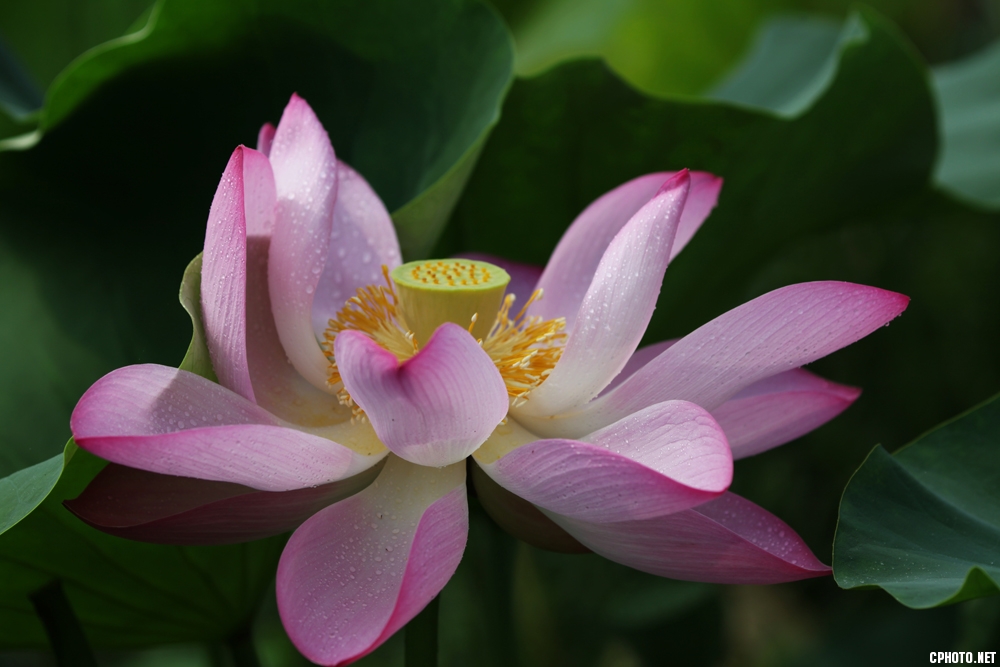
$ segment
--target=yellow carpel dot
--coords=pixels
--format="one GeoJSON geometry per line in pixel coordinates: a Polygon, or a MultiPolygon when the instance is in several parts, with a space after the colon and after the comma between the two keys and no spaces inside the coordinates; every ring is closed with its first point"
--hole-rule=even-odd
{"type": "Polygon", "coordinates": [[[513,295],[502,296],[510,278],[503,269],[479,260],[450,259],[413,262],[398,267],[390,273],[383,265],[386,286],[361,287],[330,322],[321,345],[330,363],[328,383],[332,386],[341,385],[338,394],[341,402],[352,407],[354,417],[365,417],[343,386],[334,355],[334,340],[344,330],[359,330],[403,362],[413,356],[441,324],[450,321],[466,328],[480,343],[500,372],[514,405],[524,402],[531,391],[545,380],[560,357],[565,339],[565,318],[550,320],[525,316],[528,306],[543,295],[538,289],[514,318],[509,315],[515,299],[513,295]]]}

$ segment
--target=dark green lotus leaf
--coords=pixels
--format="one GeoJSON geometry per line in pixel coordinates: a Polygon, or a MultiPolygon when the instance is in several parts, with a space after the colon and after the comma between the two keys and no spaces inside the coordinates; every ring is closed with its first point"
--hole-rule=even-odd
{"type": "Polygon", "coordinates": [[[936,181],[949,190],[970,201],[995,208],[1000,206],[1000,41],[964,60],[937,67],[933,73],[933,82],[938,96],[941,114],[942,152],[935,174],[936,181]]]}
{"type": "Polygon", "coordinates": [[[438,252],[466,249],[490,252],[542,265],[575,215],[600,194],[641,173],[685,167],[710,170],[726,178],[718,208],[668,270],[645,342],[682,336],[729,309],[775,288],[811,280],[845,280],[899,291],[912,297],[909,309],[891,326],[811,366],[818,374],[865,389],[860,399],[843,415],[796,443],[738,462],[733,489],[788,521],[823,560],[832,543],[840,494],[857,465],[877,442],[902,444],[958,412],[987,398],[1000,386],[1000,302],[995,298],[1000,279],[1000,215],[968,207],[933,189],[931,178],[937,146],[934,101],[927,71],[893,29],[865,11],[857,23],[865,32],[842,45],[832,78],[809,106],[792,116],[714,102],[650,98],[624,85],[598,63],[575,63],[515,84],[438,252]]]}
{"type": "Polygon", "coordinates": [[[54,579],[59,579],[92,644],[99,646],[139,646],[189,640],[223,639],[250,621],[263,591],[273,579],[274,570],[284,539],[280,537],[258,542],[218,547],[170,547],[134,542],[110,536],[88,527],[62,508],[61,501],[78,495],[105,463],[71,445],[67,465],[57,485],[40,506],[0,539],[0,647],[45,646],[47,641],[27,596],[54,579]]]}
{"type": "Polygon", "coordinates": [[[978,408],[944,424],[891,455],[880,446],[876,447],[848,484],[841,502],[840,517],[834,549],[834,573],[837,583],[844,588],[880,586],[905,605],[922,609],[1000,593],[1000,400],[999,395],[978,408]]]}
{"type": "MultiPolygon", "coordinates": [[[[0,34],[12,53],[16,53],[19,68],[23,70],[22,78],[27,79],[36,90],[44,91],[67,65],[90,48],[123,35],[151,4],[153,0],[33,0],[29,2],[6,2],[0,5],[0,34]]],[[[41,107],[41,94],[36,92],[32,101],[36,101],[32,108],[41,107]]]]}
{"type": "Polygon", "coordinates": [[[627,87],[597,61],[569,63],[536,78],[517,81],[505,103],[503,121],[491,136],[439,251],[462,248],[496,253],[535,264],[543,264],[566,227],[581,210],[600,194],[642,173],[686,167],[707,170],[726,178],[718,208],[670,268],[649,332],[650,341],[683,334],[746,298],[745,286],[749,275],[794,240],[838,227],[843,221],[925,188],[936,147],[933,103],[927,87],[925,70],[891,27],[869,12],[857,18],[859,35],[842,46],[834,77],[819,98],[799,116],[791,119],[718,102],[650,98],[627,87]]]}
{"type": "Polygon", "coordinates": [[[709,98],[770,110],[784,116],[796,116],[810,107],[825,90],[834,77],[840,48],[853,41],[864,41],[867,35],[863,25],[856,15],[845,25],[821,16],[782,16],[769,21],[760,29],[750,50],[741,63],[707,94],[709,98]]]}
{"type": "Polygon", "coordinates": [[[257,128],[266,120],[275,121],[292,91],[309,99],[329,131],[339,155],[364,174],[392,211],[423,195],[432,201],[403,219],[404,250],[413,255],[426,250],[447,216],[485,134],[498,118],[498,107],[510,78],[513,58],[508,35],[496,14],[483,3],[381,0],[369,3],[270,0],[250,5],[232,0],[207,3],[196,0],[159,0],[142,29],[96,47],[72,63],[49,88],[36,133],[0,144],[5,149],[25,147],[73,117],[81,123],[81,106],[100,109],[100,122],[84,113],[92,141],[114,135],[114,144],[127,144],[134,133],[142,136],[123,159],[137,160],[155,146],[159,165],[178,164],[181,145],[189,150],[188,163],[242,143],[253,144],[257,128]],[[166,144],[182,136],[173,150],[166,144]]]}
{"type": "MultiPolygon", "coordinates": [[[[1000,42],[970,57],[933,68],[931,82],[938,101],[941,153],[935,166],[934,181],[949,191],[972,203],[994,207],[1000,205],[1000,42]]],[[[736,69],[707,94],[710,98],[730,101],[771,110],[784,115],[795,115],[814,101],[834,74],[838,49],[850,40],[864,37],[855,18],[838,30],[838,22],[814,16],[785,16],[770,20],[759,31],[752,49],[736,69]]]]}
{"type": "MultiPolygon", "coordinates": [[[[0,498],[7,513],[0,528],[0,576],[0,647],[44,646],[47,641],[28,595],[58,578],[90,641],[97,646],[129,647],[198,640],[221,640],[250,624],[262,595],[272,579],[284,540],[281,536],[251,543],[213,547],[174,547],[141,543],[110,536],[87,526],[64,508],[61,501],[77,497],[106,462],[78,448],[71,439],[64,453],[0,479],[0,498]]],[[[200,255],[187,266],[181,286],[180,301],[190,317],[194,335],[180,368],[215,379],[205,344],[200,309],[200,255]]]]}
{"type": "Polygon", "coordinates": [[[50,89],[42,119],[43,132],[6,143],[32,149],[0,151],[0,304],[5,314],[0,329],[0,413],[0,476],[60,455],[72,406],[89,384],[113,368],[136,362],[177,363],[189,333],[184,317],[172,300],[177,280],[201,244],[208,207],[222,167],[237,143],[254,144],[257,128],[266,120],[276,121],[290,94],[296,90],[309,98],[329,128],[339,152],[371,179],[391,208],[406,204],[400,214],[401,234],[411,250],[429,245],[458,195],[497,111],[510,75],[511,47],[502,23],[488,7],[472,2],[372,3],[362,10],[352,3],[277,2],[253,5],[170,0],[158,4],[141,31],[96,48],[74,63],[50,89]]]}

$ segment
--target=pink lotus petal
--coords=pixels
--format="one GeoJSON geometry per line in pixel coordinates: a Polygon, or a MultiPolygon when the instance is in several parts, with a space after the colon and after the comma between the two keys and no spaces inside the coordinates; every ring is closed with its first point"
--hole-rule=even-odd
{"type": "Polygon", "coordinates": [[[680,340],[629,377],[618,386],[580,410],[554,419],[518,418],[537,433],[562,437],[576,437],[600,428],[649,405],[672,399],[688,400],[712,411],[746,387],[762,379],[809,363],[856,341],[887,324],[905,309],[909,300],[906,296],[877,288],[841,282],[828,281],[796,284],[773,291],[727,312],[680,340]]]}
{"type": "Polygon", "coordinates": [[[820,562],[796,533],[786,524],[762,508],[732,493],[725,495],[692,509],[651,519],[613,523],[591,523],[546,512],[558,524],[591,550],[611,560],[654,575],[684,580],[733,584],[771,584],[827,575],[831,569],[820,562]]]}
{"type": "Polygon", "coordinates": [[[381,468],[376,467],[347,479],[318,486],[282,492],[259,491],[239,484],[157,474],[111,463],[107,465],[78,497],[62,503],[74,514],[89,525],[110,534],[129,539],[154,543],[182,545],[225,544],[257,540],[292,530],[316,512],[363,489],[374,480],[381,468]]]}
{"type": "Polygon", "coordinates": [[[341,479],[356,469],[354,453],[336,442],[287,427],[269,413],[242,397],[196,374],[153,364],[126,367],[110,373],[91,386],[78,403],[71,417],[71,430],[78,445],[96,455],[116,463],[160,473],[242,484],[265,491],[282,491],[318,485],[341,479]]]}
{"type": "Polygon", "coordinates": [[[577,520],[599,523],[646,519],[687,509],[717,497],[727,489],[732,479],[732,457],[723,431],[707,412],[692,403],[669,401],[640,411],[607,428],[592,434],[584,442],[569,440],[541,440],[520,446],[491,464],[478,461],[484,471],[501,486],[539,507],[577,520]]]}
{"type": "Polygon", "coordinates": [[[401,254],[392,221],[382,202],[363,177],[346,164],[337,161],[338,187],[326,265],[318,285],[312,308],[312,323],[314,332],[320,339],[329,325],[329,321],[361,287],[385,284],[381,268],[384,264],[390,271],[400,264],[401,254]]]}
{"type": "MultiPolygon", "coordinates": [[[[544,290],[545,298],[532,308],[531,313],[547,319],[562,317],[567,318],[567,329],[572,330],[580,306],[604,254],[612,240],[631,218],[656,195],[665,182],[675,176],[677,172],[659,172],[638,177],[619,186],[603,195],[588,206],[574,221],[563,236],[552,255],[538,284],[544,290]]],[[[684,247],[714,207],[723,180],[706,172],[690,172],[690,191],[680,218],[670,255],[671,259],[684,247]]]]}
{"type": "Polygon", "coordinates": [[[270,239],[266,236],[252,236],[248,238],[247,283],[247,350],[250,375],[257,403],[279,418],[304,427],[318,428],[342,423],[350,419],[350,409],[340,405],[335,397],[315,387],[303,378],[289,361],[282,346],[272,314],[268,283],[268,259],[270,239]]]}
{"type": "Polygon", "coordinates": [[[473,252],[464,252],[455,256],[459,258],[488,262],[505,270],[510,276],[511,280],[506,289],[505,294],[514,294],[518,307],[514,309],[515,313],[527,302],[534,290],[542,273],[542,268],[533,265],[517,262],[485,253],[473,252]]]}
{"type": "Polygon", "coordinates": [[[507,413],[508,399],[505,384],[492,361],[467,331],[452,323],[445,323],[439,327],[418,354],[401,364],[392,354],[359,331],[343,331],[335,339],[335,356],[345,387],[355,402],[363,409],[379,437],[392,452],[409,461],[422,465],[439,467],[462,460],[482,444],[507,413]]]}
{"type": "Polygon", "coordinates": [[[266,123],[259,129],[257,144],[257,150],[266,156],[270,155],[271,148],[273,144],[276,129],[274,125],[270,123],[266,123]]]}
{"type": "Polygon", "coordinates": [[[464,462],[440,469],[412,465],[392,456],[377,481],[362,492],[323,510],[304,523],[291,537],[279,562],[276,587],[279,611],[286,630],[296,647],[311,661],[325,665],[345,665],[371,652],[409,621],[439,593],[456,570],[467,542],[468,524],[464,462]]]}
{"type": "Polygon", "coordinates": [[[838,415],[853,403],[861,393],[860,389],[834,383],[801,369],[794,369],[757,382],[744,389],[717,408],[712,413],[726,433],[735,459],[748,457],[789,442],[817,428],[838,415]]]}
{"type": "Polygon", "coordinates": [[[689,178],[686,170],[677,174],[664,184],[657,195],[638,211],[613,239],[601,259],[590,286],[580,304],[575,325],[568,338],[562,356],[544,383],[531,392],[529,401],[512,411],[516,415],[525,414],[536,416],[557,414],[579,407],[597,395],[622,369],[635,350],[651,317],[669,259],[671,244],[689,188],[689,178]]]}
{"type": "Polygon", "coordinates": [[[274,171],[277,194],[276,221],[271,237],[268,278],[271,306],[281,343],[291,363],[305,379],[319,389],[333,393],[326,383],[329,365],[317,341],[312,324],[312,305],[319,280],[326,264],[337,191],[337,162],[327,134],[307,103],[294,94],[277,128],[269,158],[274,171]]]}
{"type": "Polygon", "coordinates": [[[538,548],[559,553],[590,553],[588,549],[582,545],[546,516],[534,505],[505,489],[492,480],[476,462],[476,456],[469,458],[469,471],[475,491],[475,496],[484,510],[497,525],[511,536],[538,548]]]}
{"type": "Polygon", "coordinates": [[[693,171],[691,175],[691,188],[677,230],[673,243],[670,256],[671,260],[678,255],[691,240],[715,207],[723,184],[723,179],[710,173],[693,171]]]}
{"type": "Polygon", "coordinates": [[[222,177],[209,213],[203,257],[201,291],[202,309],[207,345],[215,372],[221,384],[251,401],[255,401],[247,361],[246,336],[246,255],[248,217],[258,222],[267,215],[267,202],[270,201],[273,217],[274,186],[269,163],[263,155],[241,146],[233,154],[222,177]],[[247,210],[247,199],[253,202],[251,210],[247,210]],[[255,187],[263,192],[252,192],[255,187]]]}
{"type": "Polygon", "coordinates": [[[603,390],[600,395],[604,395],[616,387],[633,374],[675,343],[681,339],[670,339],[638,348],[629,359],[623,368],[603,390]]]}

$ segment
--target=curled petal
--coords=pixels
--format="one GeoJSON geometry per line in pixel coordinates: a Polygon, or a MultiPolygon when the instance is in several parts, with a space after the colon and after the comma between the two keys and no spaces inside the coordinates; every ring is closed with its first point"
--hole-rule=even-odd
{"type": "Polygon", "coordinates": [[[827,281],[797,284],[775,290],[727,312],[678,341],[611,390],[580,410],[549,419],[523,418],[524,423],[535,432],[571,437],[591,432],[645,407],[666,400],[677,399],[690,401],[712,411],[743,389],[760,380],[814,361],[858,340],[887,324],[905,309],[909,300],[907,296],[876,288],[841,282],[827,281]]]}
{"type": "Polygon", "coordinates": [[[514,261],[484,253],[474,252],[465,252],[455,256],[461,258],[487,262],[498,266],[506,271],[511,279],[505,291],[506,294],[514,294],[516,303],[520,307],[525,303],[534,291],[542,273],[542,268],[532,265],[514,261]]]}
{"type": "Polygon", "coordinates": [[[860,389],[831,382],[801,369],[794,369],[754,383],[737,394],[717,408],[712,413],[726,433],[735,459],[748,457],[789,442],[817,428],[838,415],[853,403],[861,393],[860,389]]]}
{"type": "Polygon", "coordinates": [[[456,570],[467,542],[468,522],[464,462],[439,469],[417,466],[391,456],[379,478],[364,491],[317,513],[292,535],[279,562],[276,587],[279,611],[286,631],[299,650],[313,662],[326,665],[344,665],[368,654],[409,621],[439,593],[456,570]]]}
{"type": "Polygon", "coordinates": [[[213,366],[221,384],[251,401],[255,400],[247,360],[246,326],[247,238],[248,225],[263,226],[273,214],[275,197],[273,177],[268,159],[256,151],[240,146],[233,154],[222,177],[209,213],[202,266],[201,298],[206,340],[213,366]]]}
{"type": "Polygon", "coordinates": [[[257,150],[266,156],[270,155],[271,148],[273,144],[276,129],[274,125],[270,123],[266,123],[259,129],[257,144],[257,150]]]}
{"type": "Polygon", "coordinates": [[[337,162],[327,134],[307,103],[294,94],[277,128],[269,158],[273,168],[277,193],[276,217],[269,250],[269,288],[272,311],[282,345],[290,361],[300,374],[316,387],[326,392],[328,363],[320,348],[312,326],[312,307],[318,283],[327,261],[333,216],[337,194],[337,162]]]}
{"type": "Polygon", "coordinates": [[[575,323],[560,359],[545,382],[531,392],[529,400],[513,412],[537,416],[558,414],[579,407],[598,394],[622,369],[635,350],[651,317],[669,259],[671,245],[689,188],[689,176],[685,169],[664,184],[657,195],[638,211],[613,239],[602,257],[588,289],[581,302],[575,323]]]}
{"type": "MultiPolygon", "coordinates": [[[[678,172],[659,172],[644,175],[627,182],[604,194],[588,206],[574,221],[563,236],[552,255],[538,284],[544,290],[545,298],[532,307],[531,314],[541,316],[545,319],[566,317],[568,330],[572,329],[583,298],[589,288],[601,259],[612,240],[631,218],[656,195],[664,184],[678,172]]],[[[707,172],[690,172],[690,191],[682,212],[670,254],[671,259],[683,248],[715,206],[723,180],[707,172]]]]}
{"type": "Polygon", "coordinates": [[[265,491],[282,491],[318,485],[344,478],[372,464],[358,465],[359,456],[337,442],[289,428],[270,414],[244,398],[200,376],[176,369],[155,365],[139,365],[116,370],[95,383],[79,401],[71,417],[71,430],[78,445],[98,456],[120,464],[160,473],[242,484],[265,491]]]}
{"type": "Polygon", "coordinates": [[[493,461],[485,460],[477,453],[477,462],[493,480],[508,490],[541,508],[574,519],[596,523],[646,519],[687,509],[717,497],[727,489],[732,479],[732,456],[721,428],[708,413],[696,405],[680,401],[670,401],[647,408],[587,437],[584,441],[562,440],[541,440],[520,446],[493,461]]]}
{"type": "Polygon", "coordinates": [[[591,550],[609,559],[651,574],[682,580],[734,584],[771,584],[827,575],[831,569],[819,561],[796,533],[778,518],[749,501],[731,493],[692,509],[649,519],[609,523],[593,523],[545,512],[558,524],[591,550]]]}
{"type": "Polygon", "coordinates": [[[506,414],[508,403],[506,388],[499,372],[489,357],[467,331],[452,323],[445,323],[439,327],[418,354],[403,363],[360,331],[343,331],[335,340],[335,355],[345,388],[357,404],[363,409],[379,437],[392,452],[412,463],[429,466],[442,466],[462,460],[482,444],[506,414]]]}
{"type": "Polygon", "coordinates": [[[335,317],[349,299],[362,287],[384,283],[381,267],[385,265],[390,271],[399,265],[401,256],[398,242],[390,216],[383,203],[362,176],[345,163],[337,161],[338,185],[328,255],[323,273],[318,285],[312,309],[312,320],[314,332],[320,339],[329,325],[329,319],[335,317]]]}
{"type": "Polygon", "coordinates": [[[382,469],[380,465],[343,480],[317,486],[282,492],[259,491],[239,484],[157,474],[112,463],[106,466],[91,482],[79,497],[64,502],[65,506],[84,522],[106,533],[133,540],[176,545],[227,544],[261,539],[292,530],[316,512],[367,487],[382,469]]]}

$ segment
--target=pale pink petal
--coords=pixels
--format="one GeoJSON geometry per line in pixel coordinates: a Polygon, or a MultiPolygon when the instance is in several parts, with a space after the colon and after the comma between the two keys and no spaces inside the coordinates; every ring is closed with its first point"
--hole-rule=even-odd
{"type": "Polygon", "coordinates": [[[546,512],[554,521],[591,550],[611,560],[654,575],[684,580],[732,584],[774,584],[830,574],[830,568],[820,562],[796,533],[778,518],[747,500],[729,492],[718,498],[695,508],[650,519],[612,523],[591,523],[546,512]]]}
{"type": "Polygon", "coordinates": [[[542,268],[532,265],[514,261],[484,253],[474,252],[462,252],[455,257],[488,262],[498,266],[506,271],[510,277],[510,282],[507,287],[505,293],[515,295],[515,303],[520,306],[514,309],[515,313],[525,304],[535,289],[542,272],[542,268]]]}
{"type": "Polygon", "coordinates": [[[281,492],[260,491],[238,484],[159,474],[110,463],[91,482],[79,497],[63,502],[64,506],[86,523],[104,532],[129,539],[162,544],[192,545],[203,544],[225,544],[257,540],[292,530],[316,512],[365,488],[374,480],[381,468],[376,467],[346,479],[313,487],[281,492]]]}
{"type": "Polygon", "coordinates": [[[546,516],[534,505],[505,489],[492,480],[475,462],[476,458],[474,455],[470,460],[469,472],[478,502],[494,522],[509,535],[538,548],[559,553],[589,553],[589,549],[582,545],[546,516]]]}
{"type": "Polygon", "coordinates": [[[617,386],[680,339],[670,339],[639,348],[636,350],[622,369],[602,391],[600,395],[604,395],[617,386]]]}
{"type": "Polygon", "coordinates": [[[707,412],[692,403],[672,401],[649,407],[579,441],[569,440],[541,440],[521,446],[493,462],[477,461],[484,471],[501,486],[539,507],[578,520],[599,523],[644,519],[685,510],[717,497],[727,489],[732,479],[732,457],[723,431],[707,412]]]}
{"type": "Polygon", "coordinates": [[[723,184],[723,179],[710,173],[693,171],[691,175],[691,188],[677,230],[671,250],[671,261],[687,245],[715,207],[723,184]]]}
{"type": "Polygon", "coordinates": [[[71,430],[78,445],[96,455],[116,463],[160,473],[242,484],[261,490],[282,491],[323,484],[353,474],[355,454],[337,442],[289,428],[257,405],[213,382],[186,371],[151,364],[123,368],[110,373],[91,386],[78,403],[71,417],[71,430]]]}
{"type": "Polygon", "coordinates": [[[523,413],[536,416],[557,414],[580,406],[596,396],[622,369],[635,350],[652,315],[669,259],[671,244],[689,187],[689,178],[686,170],[677,174],[664,184],[657,195],[638,211],[613,239],[603,255],[583,300],[561,357],[544,383],[531,392],[529,401],[512,411],[515,415],[523,413]]]}
{"type": "Polygon", "coordinates": [[[281,344],[272,314],[267,272],[270,239],[266,236],[250,236],[248,240],[247,285],[247,349],[250,375],[257,403],[275,415],[289,422],[306,427],[323,427],[341,423],[351,418],[350,409],[340,405],[335,397],[315,387],[303,378],[289,361],[281,344]]]}
{"type": "Polygon", "coordinates": [[[344,331],[335,340],[335,357],[346,389],[358,406],[363,409],[379,437],[392,452],[413,463],[439,467],[462,460],[482,444],[507,412],[508,400],[505,384],[492,361],[467,331],[452,323],[445,323],[439,327],[418,354],[402,363],[392,354],[359,331],[344,331]]]}
{"type": "Polygon", "coordinates": [[[906,308],[909,297],[881,289],[848,283],[830,281],[797,284],[778,289],[731,310],[686,336],[634,373],[618,386],[580,410],[549,419],[524,418],[525,425],[540,434],[574,438],[600,428],[649,405],[672,399],[691,401],[711,411],[746,387],[762,379],[809,363],[856,341],[887,324],[906,308]]]}
{"type": "Polygon", "coordinates": [[[272,147],[276,129],[274,125],[270,123],[266,123],[259,129],[257,144],[257,150],[266,156],[269,156],[272,147]]]}
{"type": "Polygon", "coordinates": [[[202,268],[201,294],[202,310],[207,345],[215,372],[221,384],[251,401],[255,401],[247,361],[246,328],[246,267],[247,226],[250,218],[259,223],[266,217],[268,201],[273,215],[274,187],[270,166],[264,155],[241,146],[233,154],[222,177],[210,210],[207,226],[202,268]]]}
{"type": "MultiPolygon", "coordinates": [[[[601,259],[612,240],[631,218],[659,192],[660,188],[678,172],[659,172],[638,177],[619,186],[603,195],[588,206],[574,221],[563,236],[552,255],[538,284],[544,290],[545,298],[532,308],[531,313],[547,319],[566,317],[568,329],[572,329],[581,303],[591,283],[601,259]]],[[[670,258],[676,255],[691,238],[714,207],[723,180],[706,172],[690,172],[690,191],[680,218],[670,258]]]]}
{"type": "MultiPolygon", "coordinates": [[[[761,380],[745,388],[713,411],[713,415],[725,432],[735,459],[745,458],[789,442],[813,430],[835,417],[852,404],[860,394],[860,390],[828,381],[801,369],[793,369],[761,380]]],[[[638,349],[620,373],[603,391],[601,396],[607,393],[680,339],[672,339],[638,349]]]]}
{"type": "Polygon", "coordinates": [[[277,128],[269,158],[274,171],[277,194],[276,219],[271,238],[268,275],[271,306],[281,343],[291,363],[305,379],[321,390],[333,392],[327,385],[328,363],[319,345],[312,326],[312,307],[316,289],[327,260],[337,189],[337,162],[327,134],[307,103],[294,94],[277,128]]]}
{"type": "Polygon", "coordinates": [[[379,478],[364,491],[323,510],[304,523],[291,537],[279,562],[276,586],[279,611],[287,633],[301,653],[317,664],[343,666],[371,652],[409,621],[439,593],[456,570],[467,542],[468,522],[464,462],[441,469],[422,467],[391,457],[379,478]]]}
{"type": "Polygon", "coordinates": [[[381,266],[385,265],[390,271],[400,264],[401,254],[392,221],[383,203],[362,176],[343,162],[338,162],[338,188],[326,266],[318,285],[312,312],[313,330],[320,339],[329,325],[329,321],[361,287],[385,284],[381,266]]]}
{"type": "Polygon", "coordinates": [[[248,148],[244,148],[244,167],[243,174],[247,238],[262,236],[269,237],[273,230],[276,212],[276,185],[270,162],[264,154],[248,148]]]}
{"type": "Polygon", "coordinates": [[[834,383],[801,369],[795,369],[758,381],[739,392],[712,412],[729,439],[734,459],[745,458],[789,442],[817,428],[838,415],[853,403],[861,393],[860,389],[834,383]]]}

